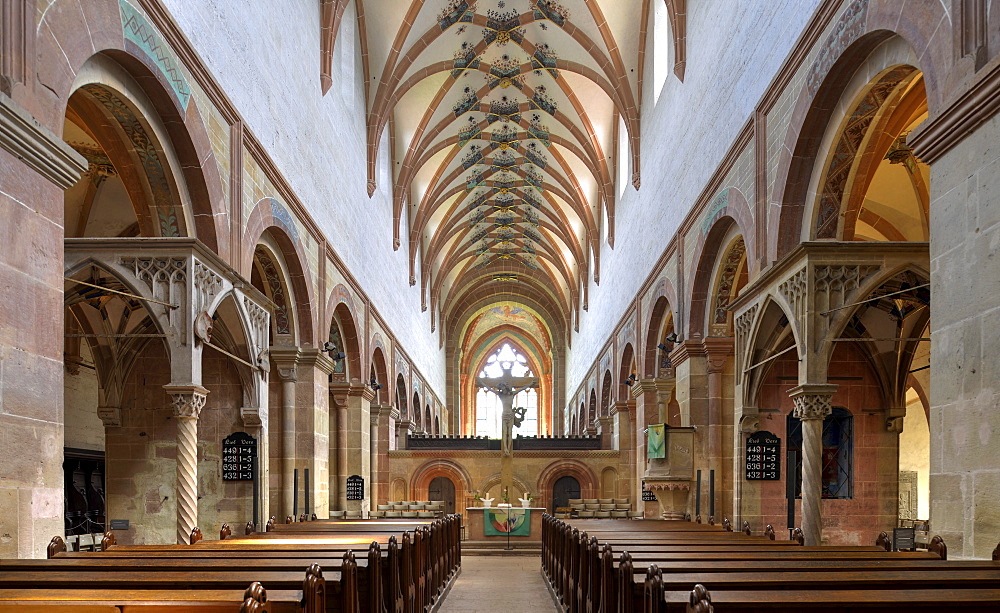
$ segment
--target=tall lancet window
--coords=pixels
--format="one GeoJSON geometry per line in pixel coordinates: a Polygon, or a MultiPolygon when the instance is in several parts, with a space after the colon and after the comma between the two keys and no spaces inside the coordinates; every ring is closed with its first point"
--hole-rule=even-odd
{"type": "MultiPolygon", "coordinates": [[[[503,371],[508,368],[514,377],[529,377],[534,375],[528,365],[527,358],[506,342],[493,354],[488,357],[478,376],[486,378],[499,378],[503,376],[503,371]]],[[[502,435],[502,404],[497,394],[479,389],[476,398],[476,435],[499,439],[502,435]]],[[[536,389],[528,389],[515,395],[513,408],[522,407],[526,409],[525,418],[520,427],[514,429],[514,436],[536,436],[538,431],[538,395],[536,389]]]]}

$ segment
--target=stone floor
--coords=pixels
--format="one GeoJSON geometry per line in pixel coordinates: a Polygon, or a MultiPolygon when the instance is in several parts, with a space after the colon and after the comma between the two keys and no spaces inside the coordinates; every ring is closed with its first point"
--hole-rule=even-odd
{"type": "Polygon", "coordinates": [[[540,556],[467,556],[463,555],[461,573],[441,606],[439,613],[495,613],[499,611],[521,611],[535,613],[557,612],[544,583],[540,568],[540,556]]]}

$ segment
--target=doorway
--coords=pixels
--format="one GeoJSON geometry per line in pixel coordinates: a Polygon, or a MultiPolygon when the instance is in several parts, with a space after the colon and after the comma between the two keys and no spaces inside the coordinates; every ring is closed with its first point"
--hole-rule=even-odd
{"type": "Polygon", "coordinates": [[[430,482],[428,490],[428,498],[432,501],[444,501],[444,510],[445,514],[451,514],[455,513],[455,487],[453,482],[449,478],[440,476],[435,478],[430,482]]]}
{"type": "Polygon", "coordinates": [[[579,481],[574,477],[568,475],[558,478],[553,486],[553,496],[551,512],[554,513],[557,508],[562,507],[569,507],[569,499],[579,499],[581,491],[579,481]]]}

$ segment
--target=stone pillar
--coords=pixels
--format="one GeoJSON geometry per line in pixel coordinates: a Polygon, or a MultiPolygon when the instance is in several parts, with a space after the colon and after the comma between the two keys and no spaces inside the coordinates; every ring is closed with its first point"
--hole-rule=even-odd
{"type": "Polygon", "coordinates": [[[408,418],[404,417],[400,419],[397,417],[396,426],[396,450],[403,450],[407,448],[407,436],[412,428],[412,423],[408,418]]]}
{"type": "Polygon", "coordinates": [[[610,412],[613,423],[611,449],[619,451],[619,467],[618,472],[624,482],[616,488],[616,497],[628,497],[633,498],[636,510],[641,509],[641,491],[636,498],[638,488],[632,487],[636,480],[636,449],[633,442],[635,408],[635,400],[617,400],[612,405],[610,412]]]}
{"type": "Polygon", "coordinates": [[[390,446],[390,421],[399,417],[399,411],[388,404],[373,406],[371,415],[372,431],[372,481],[371,488],[373,505],[388,501],[389,493],[389,459],[388,454],[390,446]]]}
{"type": "Polygon", "coordinates": [[[174,412],[177,423],[176,497],[177,515],[176,535],[178,544],[189,544],[191,531],[197,525],[198,511],[198,498],[197,494],[198,478],[198,435],[197,428],[199,415],[206,402],[208,390],[198,385],[170,385],[163,387],[173,399],[174,412]]]}
{"type": "Polygon", "coordinates": [[[337,410],[336,438],[337,442],[337,466],[336,475],[331,474],[331,492],[336,485],[338,507],[343,510],[361,512],[363,516],[370,510],[371,492],[371,402],[375,397],[375,393],[366,385],[358,383],[331,383],[330,387],[333,403],[337,410]],[[365,498],[359,501],[347,501],[346,496],[346,479],[354,474],[363,478],[365,483],[365,498]]]}
{"type": "Polygon", "coordinates": [[[613,417],[610,414],[606,416],[601,416],[597,418],[598,428],[598,433],[601,437],[601,449],[608,450],[613,449],[614,440],[613,442],[614,435],[612,425],[614,421],[613,417]]]}
{"type": "MultiPolygon", "coordinates": [[[[634,401],[633,433],[631,446],[634,454],[634,495],[637,510],[643,510],[646,505],[642,501],[642,480],[647,471],[646,429],[648,425],[666,422],[666,407],[675,387],[676,381],[672,376],[668,378],[639,379],[631,386],[630,393],[634,401]]],[[[653,513],[653,503],[650,503],[649,513],[653,513]]]]}
{"type": "MultiPolygon", "coordinates": [[[[733,517],[733,509],[730,505],[734,488],[734,475],[723,467],[730,465],[733,452],[733,419],[730,412],[728,416],[725,409],[726,400],[724,381],[726,364],[733,351],[734,341],[732,337],[712,337],[705,338],[704,345],[706,354],[707,390],[707,424],[706,441],[700,448],[705,455],[700,467],[706,467],[708,471],[715,470],[715,505],[716,516],[733,517]]],[[[706,484],[703,494],[706,502],[702,507],[703,515],[707,518],[707,510],[713,505],[708,501],[709,491],[707,484],[710,473],[704,473],[703,478],[706,484]]]]}
{"type": "Polygon", "coordinates": [[[802,457],[802,528],[805,538],[805,545],[810,546],[820,545],[822,538],[822,516],[821,512],[822,490],[822,437],[823,419],[832,412],[831,397],[838,386],[831,384],[804,384],[787,391],[794,404],[794,416],[801,420],[803,442],[802,457]]]}
{"type": "Polygon", "coordinates": [[[282,498],[281,512],[276,515],[283,517],[293,513],[292,507],[294,478],[293,477],[296,461],[296,418],[295,409],[297,373],[294,355],[289,359],[278,359],[276,352],[272,351],[281,385],[282,435],[282,464],[281,468],[282,498]]]}

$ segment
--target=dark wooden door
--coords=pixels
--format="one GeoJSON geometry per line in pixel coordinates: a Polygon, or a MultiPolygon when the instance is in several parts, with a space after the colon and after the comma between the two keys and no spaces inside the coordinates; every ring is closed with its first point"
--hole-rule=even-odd
{"type": "Polygon", "coordinates": [[[580,499],[580,484],[576,478],[567,475],[559,478],[555,483],[553,487],[553,498],[551,511],[554,512],[557,507],[568,507],[570,499],[580,499]]]}
{"type": "Polygon", "coordinates": [[[455,487],[452,481],[446,477],[435,477],[429,485],[428,498],[432,501],[445,501],[444,510],[446,514],[450,514],[455,513],[455,487]]]}

